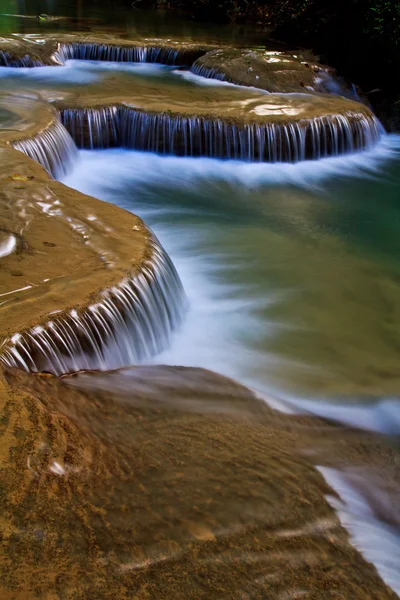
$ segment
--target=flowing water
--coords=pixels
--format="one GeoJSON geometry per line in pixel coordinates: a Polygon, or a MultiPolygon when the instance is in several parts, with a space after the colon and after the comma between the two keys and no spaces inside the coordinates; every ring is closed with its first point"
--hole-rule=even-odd
{"type": "MultiPolygon", "coordinates": [[[[253,163],[238,159],[255,159],[237,152],[231,155],[208,149],[204,158],[186,150],[186,156],[174,156],[171,147],[163,147],[164,155],[153,153],[158,143],[140,140],[140,113],[136,112],[127,134],[128,117],[122,127],[126,148],[115,148],[122,138],[121,123],[100,135],[103,122],[101,114],[92,115],[90,135],[79,137],[82,127],[76,114],[65,112],[62,118],[80,147],[95,146],[102,149],[82,149],[66,175],[62,171],[63,156],[57,154],[54,165],[37,153],[37,144],[22,143],[20,149],[40,162],[67,185],[127,209],[142,217],[161,241],[179,274],[190,305],[183,321],[178,305],[185,301],[173,267],[168,264],[169,284],[178,304],[155,317],[154,310],[171,292],[154,272],[147,275],[157,280],[158,297],[141,304],[142,316],[137,332],[139,348],[122,347],[117,338],[127,340],[131,310],[138,298],[146,299],[144,288],[132,290],[130,282],[94,309],[84,323],[56,323],[54,336],[43,330],[33,332],[39,350],[34,357],[26,350],[26,339],[16,340],[23,362],[31,360],[35,370],[48,367],[52,344],[60,333],[67,340],[64,364],[52,365],[52,371],[59,373],[81,367],[88,347],[88,337],[82,341],[81,330],[106,325],[107,351],[99,351],[100,333],[91,338],[93,360],[83,367],[103,369],[142,363],[203,367],[228,376],[252,388],[271,405],[285,411],[305,411],[363,429],[381,432],[397,448],[400,429],[400,413],[398,364],[400,357],[400,245],[399,241],[400,137],[384,134],[376,146],[361,152],[325,158],[321,150],[313,154],[320,159],[291,163],[253,163]],[[129,307],[116,332],[107,319],[118,304],[129,307]],[[151,337],[154,319],[164,324],[162,342],[151,337]]],[[[320,472],[341,497],[329,499],[352,536],[353,543],[373,562],[386,582],[399,592],[398,566],[400,559],[398,496],[378,517],[367,484],[324,467],[320,472]],[[377,552],[374,540],[385,540],[377,552]],[[364,490],[360,496],[352,487],[364,490]]],[[[93,81],[113,65],[81,64],[71,60],[66,66],[8,70],[7,86],[14,92],[27,86],[47,90],[52,79],[67,88],[93,81]]],[[[182,73],[168,67],[145,65],[114,65],[114,69],[130,71],[121,76],[166,79],[174,85],[230,85],[222,82],[181,77],[182,73]]],[[[136,387],[168,384],[173,374],[154,382],[144,366],[143,382],[136,372],[136,387]]],[[[118,394],[118,381],[99,379],[98,388],[118,394]]],[[[0,244],[0,255],[6,255],[14,242],[8,238],[0,244]]],[[[377,494],[386,488],[376,483],[377,494]]],[[[298,153],[292,159],[306,158],[298,153]]]]}
{"type": "Polygon", "coordinates": [[[142,266],[140,276],[128,277],[111,290],[103,291],[101,299],[80,314],[75,309],[66,317],[49,321],[45,327],[37,326],[26,333],[13,335],[11,348],[3,353],[2,360],[7,366],[20,368],[30,372],[46,371],[58,375],[83,370],[111,370],[127,365],[137,364],[153,357],[169,346],[172,331],[178,327],[185,312],[186,298],[179,278],[171,261],[157,240],[153,239],[150,243],[150,255],[142,266]]]}
{"type": "MultiPolygon", "coordinates": [[[[201,158],[186,159],[125,150],[81,151],[81,160],[64,182],[139,214],[159,235],[176,266],[189,297],[189,312],[180,330],[174,335],[171,347],[152,361],[157,364],[200,366],[228,375],[256,390],[270,404],[282,410],[306,411],[354,426],[397,436],[400,432],[400,403],[398,399],[398,347],[400,284],[400,249],[397,232],[400,215],[397,200],[399,188],[400,140],[395,136],[386,136],[375,150],[358,155],[288,165],[250,164],[201,158]]],[[[387,583],[399,591],[397,575],[400,548],[399,527],[386,525],[375,514],[364,495],[338,472],[326,468],[320,470],[344,501],[331,500],[357,546],[376,565],[387,583]],[[383,540],[376,552],[377,539],[383,540]]],[[[385,497],[386,484],[374,483],[377,497],[385,497]]],[[[398,490],[386,514],[397,514],[398,490]]],[[[373,475],[364,474],[369,488],[373,475]]]]}
{"type": "Polygon", "coordinates": [[[373,146],[379,140],[382,130],[378,120],[365,117],[355,118],[351,115],[343,115],[315,118],[308,122],[257,125],[259,124],[240,125],[226,123],[219,119],[151,114],[130,108],[106,108],[104,109],[67,109],[62,111],[61,119],[63,123],[82,147],[101,148],[120,146],[166,154],[230,159],[255,162],[296,162],[308,159],[320,159],[328,156],[348,153],[373,146]],[[90,135],[85,136],[86,129],[90,135]]]}
{"type": "Polygon", "coordinates": [[[399,284],[399,248],[396,229],[399,216],[396,201],[399,182],[397,175],[399,139],[389,135],[371,153],[293,165],[254,165],[205,159],[184,159],[116,149],[81,153],[81,161],[64,181],[82,191],[113,202],[142,216],[162,240],[177,267],[189,296],[191,308],[181,332],[175,337],[171,348],[156,361],[212,368],[240,380],[261,392],[291,401],[317,412],[362,425],[399,432],[397,389],[397,344],[399,284]]]}

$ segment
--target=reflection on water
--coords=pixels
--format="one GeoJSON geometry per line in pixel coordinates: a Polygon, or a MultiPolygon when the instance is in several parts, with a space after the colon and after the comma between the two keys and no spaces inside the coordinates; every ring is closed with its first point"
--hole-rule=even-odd
{"type": "Polygon", "coordinates": [[[266,31],[253,25],[249,26],[226,25],[209,22],[205,23],[180,16],[173,12],[157,10],[144,10],[132,7],[130,3],[123,0],[114,0],[111,11],[109,2],[92,0],[2,0],[0,7],[0,34],[13,33],[42,33],[72,31],[78,31],[96,33],[107,33],[125,36],[133,39],[138,36],[155,37],[170,37],[196,41],[225,42],[235,45],[265,45],[267,38],[266,31]],[[43,12],[51,19],[43,20],[37,18],[43,12]]]}

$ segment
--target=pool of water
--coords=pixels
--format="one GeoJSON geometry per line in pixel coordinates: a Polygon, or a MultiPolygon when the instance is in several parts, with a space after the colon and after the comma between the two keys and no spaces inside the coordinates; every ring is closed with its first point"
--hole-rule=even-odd
{"type": "MultiPolygon", "coordinates": [[[[281,402],[367,428],[395,432],[400,429],[397,368],[399,349],[397,334],[400,328],[400,315],[397,308],[400,295],[400,243],[397,232],[400,215],[397,198],[400,187],[400,137],[386,135],[374,150],[341,157],[293,164],[253,164],[197,158],[177,158],[123,150],[81,152],[80,159],[65,181],[68,185],[121,206],[140,215],[155,230],[177,267],[190,298],[190,312],[183,328],[175,337],[172,347],[154,361],[211,368],[243,382],[283,406],[281,402]]],[[[233,95],[242,93],[238,86],[200,77],[179,68],[155,64],[68,60],[64,67],[0,68],[1,88],[15,93],[29,89],[49,94],[99,85],[113,78],[113,85],[135,89],[136,81],[178,91],[220,87],[233,95]]]]}
{"type": "Polygon", "coordinates": [[[387,135],[376,149],[368,153],[292,165],[254,165],[230,161],[166,157],[124,150],[92,151],[81,152],[81,159],[65,183],[139,214],[154,230],[170,254],[181,276],[190,300],[190,310],[186,321],[169,350],[154,361],[210,368],[235,378],[262,393],[335,418],[373,429],[399,430],[398,376],[400,312],[400,244],[397,232],[400,216],[398,201],[399,188],[400,138],[387,135]]]}
{"type": "MultiPolygon", "coordinates": [[[[29,68],[21,67],[0,67],[1,91],[14,91],[30,89],[41,91],[78,89],[82,86],[86,89],[93,84],[106,83],[112,79],[114,86],[122,86],[133,85],[137,82],[151,82],[170,87],[184,89],[208,87],[215,88],[229,88],[231,95],[240,95],[242,90],[247,92],[254,91],[260,94],[268,94],[262,90],[245,86],[240,86],[214,79],[209,79],[196,75],[183,67],[162,65],[154,63],[123,63],[100,61],[67,60],[64,66],[45,66],[29,68]]],[[[313,98],[306,94],[307,99],[313,98]]]]}

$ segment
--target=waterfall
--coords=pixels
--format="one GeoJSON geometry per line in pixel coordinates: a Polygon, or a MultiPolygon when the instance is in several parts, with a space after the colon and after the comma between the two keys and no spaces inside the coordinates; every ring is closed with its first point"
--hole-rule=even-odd
{"type": "Polygon", "coordinates": [[[117,107],[103,107],[105,108],[80,110],[72,109],[66,109],[62,111],[61,115],[64,126],[68,131],[79,148],[100,149],[121,146],[121,141],[120,120],[117,107]]]}
{"type": "Polygon", "coordinates": [[[293,162],[309,159],[316,159],[348,153],[371,147],[379,140],[382,130],[379,121],[374,116],[356,112],[301,120],[290,123],[239,124],[201,117],[172,115],[164,113],[154,114],[127,107],[110,107],[99,109],[69,109],[61,112],[62,121],[79,146],[87,148],[101,148],[118,145],[131,149],[183,156],[198,156],[244,160],[248,161],[293,162]]]}
{"type": "Polygon", "coordinates": [[[14,148],[25,153],[28,156],[36,161],[46,169],[50,175],[56,178],[60,177],[69,171],[77,157],[78,152],[75,143],[66,129],[57,119],[48,127],[32,137],[18,140],[10,143],[14,148]]]}
{"type": "Polygon", "coordinates": [[[206,50],[198,49],[167,47],[145,46],[135,46],[127,47],[109,44],[105,44],[84,42],[73,42],[71,43],[59,43],[57,51],[54,56],[58,61],[63,62],[69,59],[92,60],[102,61],[123,62],[158,63],[169,65],[174,65],[191,66],[196,59],[205,54],[206,50]]]}
{"type": "Polygon", "coordinates": [[[7,67],[27,67],[31,68],[33,67],[44,66],[41,60],[33,59],[28,55],[18,58],[14,58],[7,52],[0,51],[0,66],[7,67]]]}
{"type": "Polygon", "coordinates": [[[108,370],[139,363],[150,358],[165,349],[169,344],[172,331],[179,326],[186,308],[186,298],[178,275],[171,261],[155,237],[150,237],[149,242],[150,253],[136,276],[127,278],[117,286],[104,292],[99,302],[80,312],[74,311],[20,334],[16,334],[3,345],[0,360],[6,366],[20,368],[30,372],[50,372],[57,375],[84,370],[108,370]]]}
{"type": "Polygon", "coordinates": [[[224,74],[219,72],[217,68],[209,68],[201,64],[196,64],[196,61],[191,67],[191,72],[196,75],[204,77],[210,79],[216,79],[222,81],[230,81],[224,74]]]}

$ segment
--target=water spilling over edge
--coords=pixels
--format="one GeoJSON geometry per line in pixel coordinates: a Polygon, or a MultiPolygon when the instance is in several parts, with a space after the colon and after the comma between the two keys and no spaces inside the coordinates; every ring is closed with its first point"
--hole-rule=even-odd
{"type": "Polygon", "coordinates": [[[55,121],[49,127],[38,133],[33,137],[19,140],[11,143],[14,148],[24,153],[45,168],[47,172],[55,178],[61,177],[69,172],[78,155],[77,148],[70,135],[65,128],[59,121],[55,121]]]}
{"type": "Polygon", "coordinates": [[[63,63],[69,59],[123,62],[158,63],[169,65],[182,65],[191,66],[196,59],[203,55],[206,51],[199,49],[193,49],[150,46],[139,46],[127,47],[110,44],[106,44],[86,42],[74,42],[70,43],[60,43],[54,57],[56,61],[63,63]]]}
{"type": "Polygon", "coordinates": [[[359,113],[349,113],[301,120],[297,122],[282,123],[248,124],[239,125],[221,120],[194,116],[171,115],[167,113],[154,114],[128,107],[111,106],[102,108],[63,109],[60,118],[80,148],[105,148],[117,146],[179,156],[199,156],[261,162],[296,162],[308,159],[312,160],[349,153],[372,147],[380,139],[382,128],[377,118],[359,113]]]}
{"type": "Polygon", "coordinates": [[[22,56],[24,57],[16,58],[12,57],[9,53],[0,50],[0,66],[7,67],[30,68],[43,66],[43,62],[37,59],[33,59],[28,55],[22,56]]]}
{"type": "Polygon", "coordinates": [[[125,279],[117,286],[103,292],[98,302],[79,312],[72,310],[69,314],[50,320],[43,326],[38,326],[21,334],[17,333],[3,346],[0,361],[7,366],[20,368],[30,372],[50,372],[57,375],[89,369],[108,370],[135,364],[161,352],[168,346],[172,332],[180,325],[186,306],[186,297],[178,275],[171,261],[156,238],[152,236],[148,241],[150,253],[140,268],[139,274],[125,279]]]}

